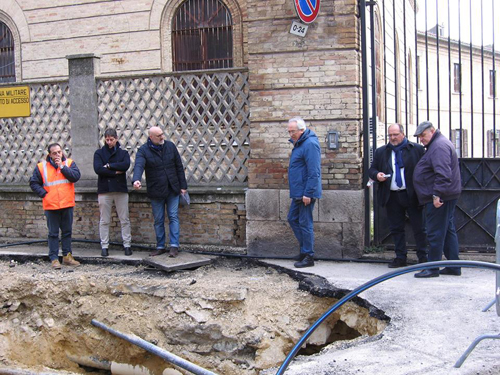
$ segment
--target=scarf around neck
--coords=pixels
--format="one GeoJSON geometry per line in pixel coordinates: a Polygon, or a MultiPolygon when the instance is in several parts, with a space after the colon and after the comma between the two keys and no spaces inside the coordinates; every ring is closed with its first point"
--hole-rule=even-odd
{"type": "Polygon", "coordinates": [[[147,142],[148,146],[154,150],[159,151],[159,153],[162,149],[162,146],[164,145],[154,145],[150,138],[148,138],[147,142]]]}
{"type": "Polygon", "coordinates": [[[395,152],[395,167],[396,179],[396,183],[398,187],[402,187],[401,167],[402,168],[404,168],[404,164],[402,154],[402,149],[406,147],[408,143],[408,141],[406,137],[405,137],[401,143],[399,145],[395,146],[390,143],[388,143],[388,148],[395,152]]]}

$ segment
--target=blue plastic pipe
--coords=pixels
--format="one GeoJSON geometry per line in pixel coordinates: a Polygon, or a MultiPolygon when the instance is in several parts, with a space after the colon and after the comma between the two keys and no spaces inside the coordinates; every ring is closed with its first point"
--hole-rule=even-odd
{"type": "Polygon", "coordinates": [[[374,286],[388,280],[404,274],[416,271],[441,267],[457,267],[480,268],[489,269],[495,271],[500,271],[500,265],[491,263],[475,261],[439,261],[437,262],[429,262],[398,269],[375,278],[358,287],[341,299],[326,312],[308,329],[287,356],[276,374],[277,375],[282,375],[286,370],[297,353],[311,335],[320,325],[326,319],[344,304],[362,292],[369,289],[374,286]]]}

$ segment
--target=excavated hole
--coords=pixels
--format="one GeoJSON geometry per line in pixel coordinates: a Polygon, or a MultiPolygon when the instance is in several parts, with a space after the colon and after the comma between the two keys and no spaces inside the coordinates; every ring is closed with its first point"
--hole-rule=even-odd
{"type": "MultiPolygon", "coordinates": [[[[0,261],[0,270],[3,279],[0,288],[0,364],[9,368],[42,371],[68,371],[80,373],[110,373],[85,366],[85,361],[93,359],[134,366],[154,375],[183,373],[162,359],[104,331],[91,325],[91,320],[95,319],[120,332],[135,335],[200,366],[219,374],[235,375],[258,374],[260,370],[280,365],[285,357],[307,328],[346,292],[333,287],[323,279],[244,260],[219,259],[212,264],[195,270],[170,273],[146,271],[144,267],[106,264],[97,265],[85,264],[75,269],[51,270],[47,263],[24,263],[10,268],[8,262],[0,261]]],[[[389,319],[384,313],[359,298],[346,304],[318,328],[300,354],[314,354],[333,341],[353,339],[361,335],[376,335],[384,329],[389,319]]]]}

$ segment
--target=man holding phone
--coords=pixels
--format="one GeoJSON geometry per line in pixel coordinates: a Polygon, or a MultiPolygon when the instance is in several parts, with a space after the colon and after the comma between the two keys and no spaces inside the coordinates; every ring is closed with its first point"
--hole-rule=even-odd
{"type": "Polygon", "coordinates": [[[71,159],[65,157],[61,147],[58,143],[53,143],[48,146],[48,154],[46,158],[37,165],[30,180],[30,187],[39,197],[43,199],[43,207],[47,222],[48,232],[48,238],[49,256],[51,263],[52,269],[61,269],[61,264],[59,261],[59,232],[61,232],[61,243],[63,259],[62,265],[73,266],[77,266],[81,264],[72,257],[71,243],[73,216],[73,211],[75,204],[75,190],[74,185],[80,178],[80,172],[75,162],[71,159]]]}
{"type": "Polygon", "coordinates": [[[427,261],[426,236],[422,210],[419,206],[412,179],[414,168],[424,153],[424,149],[421,145],[408,141],[404,133],[404,128],[399,123],[388,126],[389,143],[376,149],[372,164],[369,170],[369,177],[376,182],[377,190],[377,202],[381,207],[385,207],[390,230],[394,242],[396,257],[389,263],[389,268],[403,267],[407,265],[407,254],[405,228],[407,212],[409,217],[416,243],[418,262],[422,263],[427,261]]]}
{"type": "MultiPolygon", "coordinates": [[[[458,158],[453,144],[435,128],[431,122],[425,121],[418,126],[415,133],[427,150],[414,169],[414,185],[420,204],[424,205],[428,236],[430,246],[429,255],[429,261],[441,261],[443,253],[448,260],[459,260],[458,240],[454,220],[454,215],[456,204],[461,193],[461,179],[458,158]]],[[[413,275],[418,278],[437,277],[441,275],[461,276],[461,267],[446,267],[441,270],[437,269],[424,270],[413,275]]]]}

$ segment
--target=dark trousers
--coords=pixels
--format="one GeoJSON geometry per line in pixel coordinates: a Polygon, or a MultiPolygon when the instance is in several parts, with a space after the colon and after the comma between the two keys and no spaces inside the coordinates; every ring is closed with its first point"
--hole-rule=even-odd
{"type": "Polygon", "coordinates": [[[315,199],[311,199],[311,203],[305,207],[304,203],[299,199],[292,199],[292,200],[288,216],[288,222],[296,237],[300,247],[300,253],[314,256],[314,246],[313,213],[315,203],[315,199]]]}
{"type": "Polygon", "coordinates": [[[427,257],[426,234],[424,219],[423,210],[414,205],[410,205],[406,190],[401,191],[391,191],[389,199],[386,206],[386,210],[391,234],[393,238],[397,258],[406,259],[407,255],[406,240],[405,231],[406,213],[408,214],[416,243],[417,249],[416,249],[418,260],[425,260],[427,257]]]}
{"type": "Polygon", "coordinates": [[[71,253],[71,240],[73,216],[73,207],[56,210],[44,210],[47,221],[48,235],[49,257],[51,261],[58,259],[59,249],[59,230],[61,230],[61,244],[63,256],[65,256],[69,253],[71,253]]]}
{"type": "MultiPolygon", "coordinates": [[[[457,200],[453,200],[449,201],[445,201],[443,205],[439,208],[435,208],[432,202],[425,205],[425,210],[428,236],[428,240],[430,245],[429,256],[429,261],[441,261],[443,252],[447,260],[459,260],[459,253],[458,240],[454,220],[454,214],[457,200]]],[[[450,268],[459,271],[460,267],[450,267],[450,268]]]]}

